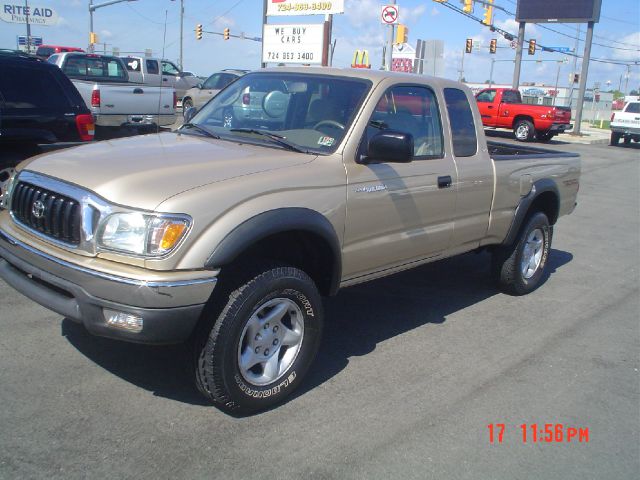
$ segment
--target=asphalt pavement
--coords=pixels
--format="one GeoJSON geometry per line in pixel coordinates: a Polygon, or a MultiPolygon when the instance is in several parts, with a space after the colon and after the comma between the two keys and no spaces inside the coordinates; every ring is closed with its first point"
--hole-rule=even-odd
{"type": "Polygon", "coordinates": [[[79,326],[31,302],[0,282],[0,479],[29,478],[386,479],[637,479],[640,474],[640,292],[640,147],[571,144],[558,137],[547,148],[581,153],[583,162],[578,207],[573,214],[560,219],[555,229],[547,283],[527,297],[512,297],[499,293],[489,279],[489,257],[485,254],[469,254],[345,290],[325,301],[327,330],[319,356],[298,394],[276,409],[250,417],[236,418],[205,404],[183,370],[183,347],[147,347],[92,337],[79,326]],[[532,443],[532,429],[544,429],[545,424],[561,425],[561,441],[532,443]],[[568,428],[588,429],[588,439],[567,441],[568,428]],[[495,430],[494,444],[490,443],[490,423],[495,430]],[[523,442],[521,424],[530,432],[523,442]],[[499,443],[497,432],[505,427],[499,443]]]}

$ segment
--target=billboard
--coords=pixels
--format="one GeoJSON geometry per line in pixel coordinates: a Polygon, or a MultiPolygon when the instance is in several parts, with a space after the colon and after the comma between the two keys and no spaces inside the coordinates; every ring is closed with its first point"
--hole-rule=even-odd
{"type": "Polygon", "coordinates": [[[267,16],[298,15],[336,14],[340,14],[344,13],[344,0],[319,1],[305,0],[267,0],[267,16]]]}
{"type": "Polygon", "coordinates": [[[264,24],[262,62],[269,63],[322,64],[324,55],[324,24],[307,24],[284,25],[264,24]]]}
{"type": "Polygon", "coordinates": [[[47,7],[30,5],[28,7],[22,4],[4,3],[0,5],[0,19],[9,23],[26,23],[27,15],[30,24],[38,26],[49,26],[57,24],[59,18],[57,13],[54,9],[47,7]]]}
{"type": "Polygon", "coordinates": [[[516,16],[516,21],[520,22],[537,23],[575,23],[598,22],[600,16],[601,0],[518,0],[516,16]]]}

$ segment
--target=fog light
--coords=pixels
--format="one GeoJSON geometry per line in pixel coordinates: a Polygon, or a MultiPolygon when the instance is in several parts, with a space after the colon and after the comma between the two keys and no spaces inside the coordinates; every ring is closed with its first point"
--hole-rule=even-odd
{"type": "Polygon", "coordinates": [[[143,325],[143,318],[132,314],[107,309],[103,309],[104,315],[108,326],[138,333],[142,331],[143,325]]]}

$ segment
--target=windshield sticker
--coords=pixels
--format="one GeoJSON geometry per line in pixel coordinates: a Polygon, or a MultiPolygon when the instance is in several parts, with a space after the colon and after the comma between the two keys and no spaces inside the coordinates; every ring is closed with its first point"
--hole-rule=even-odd
{"type": "Polygon", "coordinates": [[[330,147],[334,144],[335,140],[333,137],[325,136],[319,138],[318,143],[320,145],[330,147]]]}

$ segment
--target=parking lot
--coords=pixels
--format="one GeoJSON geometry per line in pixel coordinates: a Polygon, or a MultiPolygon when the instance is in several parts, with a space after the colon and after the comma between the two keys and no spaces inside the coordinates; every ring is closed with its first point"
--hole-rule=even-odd
{"type": "MultiPolygon", "coordinates": [[[[581,153],[583,164],[577,210],[557,223],[550,259],[551,274],[543,286],[526,297],[511,297],[498,292],[489,279],[489,255],[469,254],[345,290],[325,301],[326,317],[325,334],[320,353],[301,389],[283,405],[262,414],[237,419],[204,403],[184,369],[186,351],[182,346],[152,347],[116,342],[88,335],[83,328],[35,304],[0,282],[0,478],[177,478],[470,479],[496,478],[623,479],[638,478],[640,433],[640,294],[640,144],[615,146],[566,143],[561,137],[547,148],[581,153]],[[534,424],[540,429],[549,424],[588,429],[588,441],[523,441],[521,425],[529,432],[534,424]],[[490,425],[505,424],[502,441],[490,442],[490,425]]],[[[512,142],[500,133],[492,139],[512,142]]]]}

